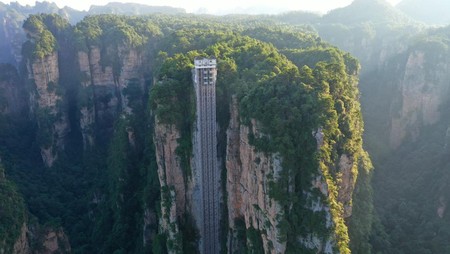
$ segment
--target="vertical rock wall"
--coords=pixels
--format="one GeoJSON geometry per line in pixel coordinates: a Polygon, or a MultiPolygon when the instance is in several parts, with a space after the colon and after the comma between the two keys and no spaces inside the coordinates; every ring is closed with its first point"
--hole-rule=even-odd
{"type": "Polygon", "coordinates": [[[27,106],[26,102],[28,98],[26,97],[23,84],[16,70],[12,65],[4,64],[0,64],[0,72],[2,76],[0,80],[0,115],[9,116],[16,118],[25,118],[26,106],[27,106]]]}
{"type": "Polygon", "coordinates": [[[78,51],[78,60],[80,71],[80,79],[81,85],[79,93],[80,123],[80,127],[82,135],[84,148],[87,148],[94,145],[94,134],[95,115],[94,100],[94,96],[91,85],[92,79],[90,65],[89,54],[83,51],[78,51]]]}
{"type": "Polygon", "coordinates": [[[158,120],[155,129],[154,140],[159,179],[161,187],[161,206],[160,231],[166,234],[169,253],[180,253],[178,252],[182,247],[182,243],[179,242],[179,217],[183,216],[185,212],[186,200],[186,188],[184,174],[181,167],[179,158],[176,154],[176,150],[178,146],[177,140],[180,136],[174,125],[159,124],[158,120]]]}
{"type": "Polygon", "coordinates": [[[390,143],[391,147],[396,148],[407,138],[414,140],[419,136],[422,127],[434,124],[438,122],[441,116],[441,108],[446,101],[446,98],[449,92],[448,81],[450,78],[449,72],[450,68],[446,62],[441,59],[435,59],[433,63],[430,63],[430,57],[425,52],[419,51],[412,51],[409,55],[405,64],[404,74],[397,85],[398,92],[401,98],[393,103],[390,134],[390,143]]]}
{"type": "MultiPolygon", "coordinates": [[[[285,210],[277,201],[270,197],[270,183],[276,183],[282,171],[282,158],[277,154],[267,154],[255,151],[255,147],[249,144],[249,133],[260,134],[257,121],[253,121],[251,125],[253,129],[240,123],[237,103],[234,99],[231,108],[231,115],[230,124],[227,133],[227,149],[226,160],[227,180],[226,180],[229,228],[230,228],[228,244],[229,250],[233,253],[239,250],[239,242],[245,239],[239,239],[238,232],[240,230],[236,224],[239,220],[244,221],[247,230],[256,230],[261,237],[265,253],[285,253],[287,243],[281,237],[280,225],[285,210]]],[[[351,216],[352,212],[352,198],[357,170],[357,166],[354,162],[354,155],[340,154],[335,170],[331,164],[324,173],[320,167],[315,175],[311,177],[311,186],[309,190],[303,191],[302,197],[305,201],[305,208],[315,214],[323,216],[324,224],[330,233],[320,235],[311,227],[311,232],[307,232],[302,236],[298,236],[298,240],[305,248],[325,253],[333,253],[336,246],[336,240],[332,229],[337,219],[342,220],[351,216]],[[337,206],[341,207],[338,214],[332,215],[331,206],[328,201],[331,194],[338,202],[337,206]],[[332,171],[336,172],[335,180],[324,176],[332,171]],[[333,218],[339,215],[343,218],[333,218]],[[331,193],[335,189],[337,193],[331,193]],[[329,189],[331,184],[333,189],[329,189]]],[[[320,129],[312,133],[316,137],[318,151],[322,146],[324,142],[324,135],[320,129]]],[[[294,185],[289,187],[294,190],[294,185]]]]}
{"type": "Polygon", "coordinates": [[[132,109],[129,104],[129,99],[124,91],[132,82],[137,83],[142,91],[144,88],[143,65],[142,56],[134,49],[119,49],[120,69],[116,74],[111,64],[102,64],[102,50],[98,47],[90,47],[88,52],[78,51],[78,61],[81,74],[80,105],[80,125],[83,137],[85,147],[92,146],[95,142],[94,138],[95,130],[100,132],[111,133],[115,118],[121,113],[132,114],[132,109]]]}
{"type": "Polygon", "coordinates": [[[34,86],[33,92],[31,94],[31,111],[35,114],[38,121],[39,130],[38,137],[41,148],[41,155],[44,163],[47,167],[51,167],[57,158],[57,151],[64,148],[65,138],[70,130],[67,113],[63,104],[63,89],[59,83],[58,53],[55,52],[50,55],[43,58],[44,59],[28,60],[27,66],[29,78],[34,86]]]}
{"type": "Polygon", "coordinates": [[[154,141],[156,149],[156,155],[161,186],[172,186],[175,190],[175,195],[177,211],[177,216],[183,215],[185,211],[186,199],[186,188],[183,170],[181,167],[179,158],[176,152],[178,145],[177,139],[181,136],[178,131],[173,125],[156,124],[155,129],[155,134],[154,141]]]}
{"type": "MultiPolygon", "coordinates": [[[[268,188],[270,181],[276,180],[281,170],[281,159],[276,155],[267,155],[263,153],[255,151],[254,147],[249,144],[248,136],[249,132],[249,127],[240,124],[236,100],[231,104],[231,118],[229,128],[227,131],[227,155],[226,160],[228,205],[229,225],[231,229],[230,235],[232,246],[228,246],[232,252],[237,251],[237,247],[234,243],[241,239],[236,239],[236,229],[235,221],[239,219],[244,219],[246,228],[252,228],[263,232],[261,235],[265,253],[284,253],[286,248],[286,242],[279,242],[278,217],[282,215],[282,210],[280,205],[273,199],[269,197],[268,188]]],[[[253,133],[258,133],[257,127],[254,127],[253,133]]],[[[256,126],[255,122],[252,126],[256,126]]]]}

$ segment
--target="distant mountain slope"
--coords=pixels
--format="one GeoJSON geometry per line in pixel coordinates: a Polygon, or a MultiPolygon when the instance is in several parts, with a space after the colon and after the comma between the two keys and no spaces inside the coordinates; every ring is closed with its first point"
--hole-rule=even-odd
{"type": "Polygon", "coordinates": [[[138,15],[155,13],[176,14],[185,13],[186,11],[181,8],[177,8],[166,6],[151,6],[142,4],[128,3],[112,2],[102,6],[92,5],[89,10],[89,14],[106,14],[104,13],[113,14],[138,15]]]}
{"type": "Polygon", "coordinates": [[[290,11],[292,12],[288,12],[280,14],[276,16],[276,19],[280,20],[280,21],[292,24],[296,24],[313,23],[317,22],[320,20],[321,16],[318,14],[306,11],[290,11]]]}
{"type": "Polygon", "coordinates": [[[323,17],[323,20],[330,23],[335,23],[352,24],[364,22],[383,23],[407,23],[412,21],[411,19],[384,0],[356,0],[348,6],[330,11],[328,14],[323,17]]]}
{"type": "Polygon", "coordinates": [[[395,7],[411,17],[419,21],[424,22],[428,24],[445,25],[450,24],[450,1],[444,0],[404,0],[395,7]]]}

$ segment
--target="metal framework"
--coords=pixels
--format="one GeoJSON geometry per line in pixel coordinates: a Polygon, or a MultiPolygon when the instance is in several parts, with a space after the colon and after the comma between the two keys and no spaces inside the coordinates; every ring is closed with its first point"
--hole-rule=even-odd
{"type": "Polygon", "coordinates": [[[202,240],[201,250],[203,254],[214,254],[219,253],[219,220],[220,216],[219,212],[220,174],[218,169],[217,160],[216,97],[215,91],[217,71],[216,66],[216,59],[212,58],[195,58],[194,63],[195,67],[193,71],[193,76],[196,95],[197,116],[196,120],[196,124],[198,135],[196,135],[196,164],[199,169],[201,182],[200,186],[202,198],[203,213],[200,231],[202,240]]]}

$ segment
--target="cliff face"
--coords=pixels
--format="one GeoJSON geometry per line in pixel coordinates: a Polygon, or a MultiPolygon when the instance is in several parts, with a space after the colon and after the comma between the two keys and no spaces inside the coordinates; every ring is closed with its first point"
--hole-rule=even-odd
{"type": "Polygon", "coordinates": [[[0,64],[0,71],[1,75],[0,80],[0,115],[10,116],[15,118],[19,117],[20,119],[24,117],[23,113],[26,112],[26,105],[27,97],[26,99],[24,88],[22,83],[17,72],[13,66],[6,64],[0,64]]]}
{"type": "Polygon", "coordinates": [[[30,249],[29,242],[27,235],[28,231],[27,225],[24,223],[21,229],[20,237],[17,240],[14,245],[13,254],[26,254],[31,253],[30,249]]]}
{"type": "Polygon", "coordinates": [[[95,130],[102,131],[111,132],[113,127],[114,119],[121,113],[131,114],[132,110],[129,104],[129,99],[125,91],[130,85],[136,85],[142,92],[144,83],[142,68],[142,58],[136,49],[119,49],[119,59],[117,63],[113,64],[102,64],[102,58],[107,56],[101,54],[101,49],[97,47],[91,47],[88,52],[78,51],[78,61],[81,74],[80,113],[80,125],[83,137],[85,147],[93,145],[95,130]],[[119,65],[118,71],[113,69],[113,65],[119,65]]]}
{"type": "Polygon", "coordinates": [[[352,214],[352,203],[353,193],[355,185],[355,181],[357,174],[357,167],[353,157],[346,154],[342,154],[339,159],[338,170],[340,173],[338,177],[339,185],[338,192],[338,196],[337,200],[343,205],[343,214],[344,218],[349,218],[352,214]]]}
{"type": "Polygon", "coordinates": [[[167,125],[157,123],[155,127],[154,142],[155,146],[159,180],[161,187],[161,205],[160,232],[165,232],[167,239],[167,246],[173,246],[168,248],[169,253],[178,253],[182,248],[182,243],[179,242],[179,227],[180,217],[184,216],[186,201],[186,191],[184,173],[181,167],[179,158],[176,152],[178,145],[177,139],[181,136],[174,125],[167,125]]]}
{"type": "Polygon", "coordinates": [[[55,229],[49,228],[42,232],[34,230],[35,231],[31,232],[25,223],[22,227],[20,235],[14,245],[12,254],[54,254],[58,253],[65,254],[71,253],[71,248],[69,243],[68,238],[65,234],[62,229],[55,229]]]}
{"type": "MultiPolygon", "coordinates": [[[[95,142],[96,135],[103,141],[112,135],[114,121],[121,113],[132,114],[132,109],[129,104],[129,93],[125,90],[132,86],[139,91],[143,92],[144,80],[142,71],[142,60],[137,51],[133,49],[120,51],[120,68],[114,72],[112,66],[101,63],[101,51],[98,47],[94,47],[87,53],[82,51],[78,52],[78,60],[81,86],[79,92],[79,123],[85,148],[92,146],[95,142]]],[[[68,118],[67,99],[64,95],[64,89],[60,83],[59,62],[58,53],[54,53],[41,59],[27,61],[28,76],[35,88],[30,95],[30,110],[36,116],[39,127],[38,139],[40,139],[42,160],[50,168],[57,159],[58,150],[64,149],[65,139],[71,129],[68,118]]]]}
{"type": "Polygon", "coordinates": [[[425,52],[419,50],[415,50],[410,53],[404,66],[404,71],[397,85],[399,98],[394,99],[400,102],[393,105],[400,104],[400,106],[392,109],[390,140],[391,147],[396,148],[406,139],[416,140],[420,134],[422,128],[426,126],[436,124],[440,119],[442,114],[441,109],[446,101],[449,92],[448,81],[450,77],[448,73],[450,67],[444,59],[432,58],[425,52]]]}
{"type": "Polygon", "coordinates": [[[34,86],[34,90],[30,92],[31,112],[35,114],[39,126],[38,137],[41,149],[41,155],[44,163],[47,167],[51,167],[56,160],[58,151],[64,149],[65,139],[70,130],[67,112],[64,107],[63,90],[59,81],[58,52],[53,52],[52,54],[41,59],[27,60],[28,77],[34,86]]]}
{"type": "MultiPolygon", "coordinates": [[[[420,36],[415,41],[411,41],[408,49],[405,53],[394,54],[379,73],[385,73],[386,79],[379,81],[378,91],[387,90],[390,94],[371,94],[375,99],[366,102],[368,110],[367,133],[378,140],[371,140],[367,143],[377,156],[378,172],[374,177],[375,204],[387,209],[380,209],[380,220],[387,231],[392,230],[394,221],[397,228],[401,229],[398,233],[389,235],[389,240],[393,245],[387,249],[392,252],[401,252],[415,247],[411,244],[402,245],[396,244],[406,236],[413,242],[426,242],[424,233],[431,227],[442,228],[449,227],[446,218],[448,214],[448,148],[449,126],[448,107],[449,103],[450,61],[448,49],[448,35],[445,29],[431,29],[427,34],[426,40],[420,36]],[[370,116],[380,114],[376,112],[381,103],[388,105],[384,118],[378,117],[370,120],[370,116]],[[408,227],[414,219],[417,226],[415,232],[411,232],[408,227]],[[378,132],[378,122],[383,124],[386,130],[383,134],[378,132]],[[406,211],[413,211],[417,214],[424,214],[419,218],[406,211]],[[431,35],[436,39],[430,40],[431,35]]],[[[439,243],[432,247],[422,246],[421,251],[435,253],[445,252],[444,247],[448,233],[439,233],[435,241],[439,243]]]]}
{"type": "Polygon", "coordinates": [[[38,108],[49,108],[52,113],[56,113],[56,106],[57,102],[61,100],[61,95],[56,93],[56,86],[58,85],[59,77],[58,55],[57,52],[53,52],[53,54],[47,56],[43,59],[39,59],[29,62],[28,61],[28,66],[29,78],[34,80],[34,83],[36,87],[36,100],[38,108]]]}
{"type": "Polygon", "coordinates": [[[177,129],[172,125],[157,124],[155,127],[155,135],[154,139],[156,150],[158,169],[158,173],[160,181],[162,187],[174,188],[176,202],[173,204],[176,209],[176,215],[181,216],[185,212],[186,200],[186,189],[184,175],[176,150],[178,146],[178,139],[180,135],[177,129]]]}
{"type": "MultiPolygon", "coordinates": [[[[402,26],[392,27],[374,23],[361,26],[333,24],[324,24],[317,27],[321,37],[356,56],[362,62],[361,88],[363,92],[362,98],[364,105],[365,111],[369,112],[366,117],[370,126],[374,126],[375,132],[384,132],[385,137],[388,144],[386,150],[398,148],[406,140],[417,140],[423,127],[429,126],[438,122],[442,114],[441,109],[444,105],[448,91],[448,56],[447,51],[440,39],[424,41],[417,35],[425,31],[425,28],[413,23],[402,26]],[[376,110],[389,112],[381,116],[376,110]]],[[[380,145],[378,140],[372,144],[380,145]]]]}
{"type": "MultiPolygon", "coordinates": [[[[238,242],[235,222],[240,219],[244,220],[246,229],[251,228],[265,233],[261,234],[265,253],[284,253],[286,246],[286,242],[281,242],[277,239],[280,235],[278,225],[278,216],[282,215],[282,210],[280,204],[272,198],[268,197],[269,181],[276,180],[281,170],[281,159],[276,155],[267,155],[261,152],[255,152],[255,148],[248,143],[249,127],[240,125],[236,101],[231,106],[231,116],[230,125],[227,132],[227,155],[226,159],[227,175],[227,182],[229,225],[232,231],[230,237],[234,238],[231,242],[235,244],[238,242]]],[[[229,246],[233,251],[237,251],[238,246],[229,246]]],[[[256,127],[254,127],[253,133],[258,133],[256,127]]],[[[256,122],[252,125],[257,126],[256,122]]]]}
{"type": "MultiPolygon", "coordinates": [[[[229,248],[233,251],[239,251],[239,245],[239,226],[237,222],[242,219],[245,223],[245,228],[260,232],[264,253],[285,253],[287,241],[281,241],[280,220],[284,212],[280,203],[270,196],[270,184],[277,181],[282,171],[282,158],[276,154],[267,154],[255,151],[255,147],[249,144],[249,133],[259,135],[258,124],[254,120],[252,126],[253,130],[250,132],[249,127],[240,124],[236,100],[231,104],[231,118],[229,127],[227,131],[227,154],[226,161],[227,179],[226,184],[228,201],[228,218],[230,231],[229,248]]],[[[342,153],[339,160],[337,171],[339,176],[337,182],[327,182],[320,169],[314,178],[312,177],[310,190],[303,193],[303,197],[307,200],[305,208],[317,214],[324,214],[324,223],[326,228],[331,229],[335,222],[327,200],[330,194],[329,185],[337,186],[337,200],[342,208],[342,217],[347,218],[352,215],[352,200],[356,174],[357,169],[352,157],[342,153]],[[320,192],[323,198],[314,194],[320,192]]],[[[322,253],[334,253],[333,249],[336,243],[333,234],[318,235],[314,233],[307,233],[298,239],[306,248],[318,250],[322,253]]],[[[320,149],[324,141],[324,136],[320,129],[313,133],[317,142],[318,149],[320,149]]],[[[291,185],[291,189],[296,188],[291,185]]]]}
{"type": "Polygon", "coordinates": [[[71,253],[71,248],[69,243],[68,238],[65,234],[62,229],[48,229],[42,233],[38,239],[38,242],[42,244],[36,248],[38,249],[33,253],[42,254],[54,254],[58,253],[65,254],[71,253]]]}

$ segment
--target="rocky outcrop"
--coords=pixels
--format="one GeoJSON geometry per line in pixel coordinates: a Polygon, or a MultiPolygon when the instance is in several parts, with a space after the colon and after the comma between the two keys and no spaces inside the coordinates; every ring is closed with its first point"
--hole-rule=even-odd
{"type": "Polygon", "coordinates": [[[27,237],[28,230],[27,225],[24,223],[21,229],[21,231],[20,235],[18,239],[14,245],[13,254],[27,254],[31,253],[28,236],[27,237]]]}
{"type": "Polygon", "coordinates": [[[32,82],[35,90],[31,92],[31,110],[36,116],[39,128],[38,132],[42,158],[46,166],[51,167],[57,158],[57,151],[64,149],[65,139],[70,130],[67,112],[64,109],[63,89],[59,83],[58,53],[55,52],[50,55],[46,56],[42,59],[28,60],[27,65],[28,73],[28,77],[32,82]]]}
{"type": "Polygon", "coordinates": [[[392,104],[401,106],[397,108],[392,108],[392,113],[390,135],[390,147],[397,148],[405,139],[416,140],[420,133],[422,127],[435,124],[440,120],[441,114],[440,109],[445,102],[449,91],[448,82],[450,77],[448,73],[449,67],[447,63],[439,61],[439,59],[432,63],[426,59],[431,59],[425,52],[419,51],[412,51],[409,55],[405,64],[404,72],[397,87],[400,98],[396,98],[399,103],[392,104]]]}
{"type": "MultiPolygon", "coordinates": [[[[38,225],[31,226],[29,229],[28,224],[24,223],[21,229],[20,235],[14,245],[12,254],[67,254],[71,253],[71,247],[68,238],[65,234],[62,228],[57,228],[47,227],[43,228],[38,225]]],[[[1,254],[1,248],[0,251],[1,254]]]]}
{"type": "Polygon", "coordinates": [[[71,253],[71,248],[67,237],[61,229],[57,229],[59,230],[49,230],[44,236],[44,240],[42,245],[43,249],[37,253],[41,254],[47,254],[62,253],[60,254],[67,253],[71,253]]]}
{"type": "Polygon", "coordinates": [[[343,205],[344,211],[343,215],[345,219],[352,215],[352,200],[356,177],[357,173],[357,169],[356,165],[353,160],[353,157],[346,154],[343,154],[340,156],[338,168],[339,167],[338,183],[339,182],[338,196],[337,200],[343,205]]]}
{"type": "MultiPolygon", "coordinates": [[[[236,101],[231,106],[231,118],[229,127],[227,131],[227,153],[226,157],[227,179],[228,207],[229,225],[231,229],[231,243],[235,243],[239,241],[236,237],[236,229],[235,220],[244,219],[246,229],[251,228],[263,232],[261,235],[265,253],[284,253],[286,248],[286,242],[279,241],[280,232],[278,226],[279,223],[278,218],[282,215],[283,211],[277,201],[269,197],[269,182],[276,180],[281,170],[281,159],[277,154],[269,155],[255,151],[254,147],[249,144],[248,136],[250,131],[248,127],[240,124],[238,111],[236,101]]],[[[253,124],[253,133],[258,133],[257,125],[255,121],[253,124]]],[[[229,248],[234,251],[236,251],[237,246],[232,244],[229,248]]]]}
{"type": "Polygon", "coordinates": [[[68,237],[65,234],[62,228],[55,228],[51,227],[41,228],[39,226],[33,230],[35,231],[29,233],[32,235],[33,246],[32,253],[35,254],[67,254],[71,253],[71,248],[68,237]]]}

